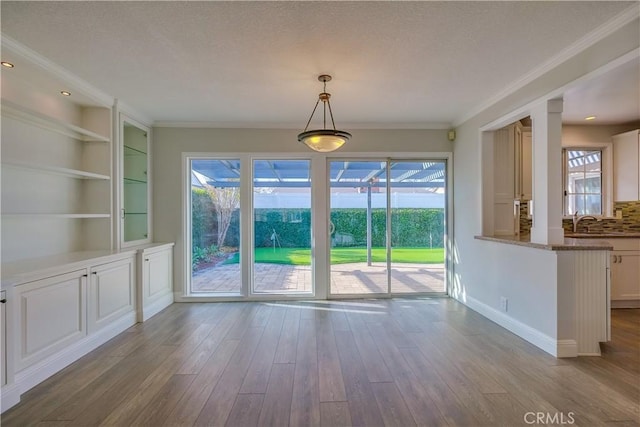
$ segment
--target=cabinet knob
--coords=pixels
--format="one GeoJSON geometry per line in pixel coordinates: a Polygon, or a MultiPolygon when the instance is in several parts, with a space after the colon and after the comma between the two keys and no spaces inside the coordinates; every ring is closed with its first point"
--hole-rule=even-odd
{"type": "Polygon", "coordinates": [[[0,298],[0,303],[4,304],[5,303],[7,302],[7,299],[5,298],[1,299],[0,298]]]}

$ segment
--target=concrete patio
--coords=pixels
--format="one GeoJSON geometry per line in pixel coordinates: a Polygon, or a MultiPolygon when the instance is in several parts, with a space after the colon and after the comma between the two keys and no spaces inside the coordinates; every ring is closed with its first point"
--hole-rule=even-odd
{"type": "MultiPolygon", "coordinates": [[[[387,293],[387,272],[385,263],[374,263],[370,267],[365,263],[351,263],[331,265],[331,293],[337,295],[387,293]]],[[[255,293],[310,293],[312,289],[311,267],[289,265],[260,263],[254,265],[255,283],[255,293]]],[[[392,293],[445,293],[444,264],[393,264],[391,271],[392,293]]],[[[238,263],[213,267],[196,272],[192,278],[192,291],[196,293],[240,293],[240,268],[238,263]]]]}

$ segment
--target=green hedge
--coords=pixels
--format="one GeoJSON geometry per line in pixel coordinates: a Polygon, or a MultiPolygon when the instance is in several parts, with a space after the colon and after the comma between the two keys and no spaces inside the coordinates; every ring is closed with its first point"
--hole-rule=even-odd
{"type": "MultiPolygon", "coordinates": [[[[278,236],[280,246],[284,248],[311,248],[311,211],[307,209],[258,209],[255,213],[255,247],[270,247],[274,245],[271,239],[274,229],[278,236]]],[[[443,247],[444,239],[444,209],[397,208],[392,210],[392,245],[406,247],[443,247]]],[[[208,247],[215,243],[217,225],[216,214],[211,200],[204,189],[192,189],[192,237],[194,246],[208,247]]],[[[331,241],[334,246],[366,246],[366,209],[353,209],[334,209],[331,213],[331,220],[336,227],[331,241]]],[[[372,247],[382,247],[386,246],[386,218],[384,209],[372,209],[372,247]]],[[[223,246],[232,247],[239,247],[239,211],[235,211],[223,246]]]]}
{"type": "MultiPolygon", "coordinates": [[[[392,246],[415,247],[443,247],[444,239],[444,209],[397,208],[391,210],[392,238],[392,246]]],[[[366,246],[367,231],[366,227],[366,209],[336,209],[331,212],[331,220],[335,227],[333,237],[335,246],[366,246]]],[[[372,209],[372,222],[371,231],[372,247],[386,247],[386,209],[372,209]]]]}
{"type": "Polygon", "coordinates": [[[202,248],[209,247],[215,243],[217,226],[216,215],[213,203],[206,190],[197,188],[192,188],[192,246],[202,248]]]}

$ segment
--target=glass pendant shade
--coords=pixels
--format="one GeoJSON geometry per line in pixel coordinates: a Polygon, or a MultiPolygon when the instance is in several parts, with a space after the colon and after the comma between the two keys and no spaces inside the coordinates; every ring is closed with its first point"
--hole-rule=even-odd
{"type": "Polygon", "coordinates": [[[330,152],[338,149],[347,142],[351,136],[348,132],[326,129],[322,130],[313,130],[304,132],[298,135],[298,140],[302,142],[315,151],[320,152],[330,152]]]}

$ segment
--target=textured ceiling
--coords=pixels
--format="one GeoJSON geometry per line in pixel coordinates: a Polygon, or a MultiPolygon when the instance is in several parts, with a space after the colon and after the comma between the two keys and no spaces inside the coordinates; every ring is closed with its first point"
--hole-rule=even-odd
{"type": "Polygon", "coordinates": [[[335,76],[328,86],[338,127],[427,127],[434,123],[452,123],[626,8],[633,2],[88,2],[1,2],[2,32],[67,69],[107,93],[117,97],[155,121],[210,122],[218,126],[273,127],[303,127],[322,87],[315,77],[323,72],[335,76]]]}

